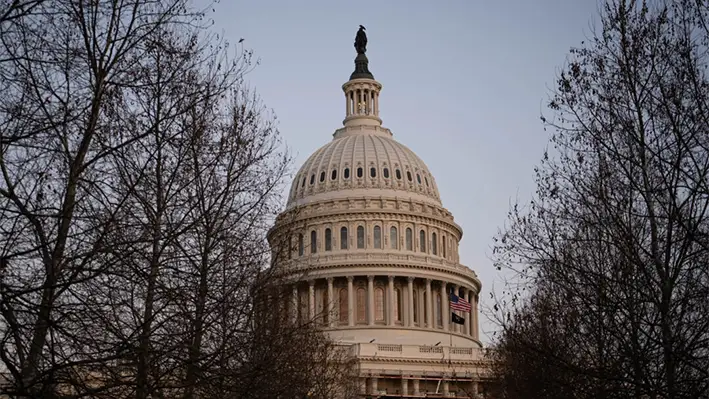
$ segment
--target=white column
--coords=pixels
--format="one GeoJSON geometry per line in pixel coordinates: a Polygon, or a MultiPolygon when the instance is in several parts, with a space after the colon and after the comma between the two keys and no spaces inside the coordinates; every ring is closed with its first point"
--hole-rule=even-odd
{"type": "Polygon", "coordinates": [[[472,305],[472,290],[471,290],[467,288],[465,289],[466,297],[467,301],[471,304],[471,311],[466,314],[465,330],[465,334],[470,336],[471,335],[472,327],[471,329],[473,319],[472,318],[472,312],[473,314],[472,305]]]}
{"type": "Polygon", "coordinates": [[[293,284],[292,291],[292,300],[291,298],[292,306],[292,320],[295,324],[296,320],[297,322],[299,309],[298,296],[298,289],[297,284],[293,284]]]}
{"type": "Polygon", "coordinates": [[[374,325],[374,285],[373,283],[374,279],[374,275],[367,275],[368,283],[368,288],[367,292],[368,296],[367,306],[368,324],[370,325],[374,325]]]}
{"type": "Polygon", "coordinates": [[[449,328],[449,314],[448,299],[446,291],[446,285],[447,285],[445,281],[441,281],[440,291],[441,297],[441,314],[443,330],[448,332],[449,328]]]}
{"type": "Polygon", "coordinates": [[[395,324],[394,313],[397,304],[396,303],[394,289],[394,276],[389,275],[388,278],[388,290],[389,304],[388,321],[388,325],[392,326],[395,324]]]}
{"type": "Polygon", "coordinates": [[[413,287],[414,277],[408,277],[408,314],[407,325],[410,327],[414,325],[414,308],[413,287]]]}
{"type": "Polygon", "coordinates": [[[362,377],[361,379],[360,377],[360,393],[363,394],[367,394],[367,379],[366,377],[362,377]]]}
{"type": "MultiPolygon", "coordinates": [[[[452,323],[450,324],[453,329],[452,331],[455,332],[461,332],[461,325],[452,323]]],[[[459,286],[457,285],[453,285],[453,290],[455,295],[459,297],[460,293],[459,286]]],[[[455,313],[460,316],[462,312],[456,311],[455,313]]],[[[450,314],[452,311],[448,313],[450,314]]]]}
{"type": "Polygon", "coordinates": [[[407,395],[408,393],[408,379],[404,378],[402,378],[401,385],[401,391],[403,395],[407,395]]]}
{"type": "Polygon", "coordinates": [[[479,323],[478,302],[478,295],[476,294],[473,298],[472,307],[473,317],[474,315],[473,322],[474,320],[473,327],[473,337],[477,339],[479,339],[479,323]]]}
{"type": "Polygon", "coordinates": [[[354,276],[347,276],[348,301],[348,326],[354,326],[354,303],[353,280],[354,276]]]}
{"type": "Polygon", "coordinates": [[[378,116],[379,116],[379,95],[377,91],[375,94],[375,98],[374,102],[375,106],[375,115],[378,116]]]}
{"type": "Polygon", "coordinates": [[[315,280],[309,280],[309,316],[310,320],[313,320],[315,316],[315,280]]]}
{"type": "Polygon", "coordinates": [[[413,379],[413,395],[420,395],[420,383],[419,379],[413,379]]]}
{"type": "Polygon", "coordinates": [[[327,288],[328,302],[326,306],[328,314],[328,318],[327,318],[330,327],[335,327],[334,306],[335,302],[334,300],[333,277],[328,277],[327,280],[327,288]]]}
{"type": "Polygon", "coordinates": [[[426,278],[426,313],[427,311],[426,318],[426,326],[429,328],[435,328],[433,317],[433,301],[432,297],[431,280],[426,278]]]}
{"type": "Polygon", "coordinates": [[[442,383],[442,392],[444,397],[450,396],[449,395],[449,381],[447,380],[443,380],[442,383]]]}
{"type": "Polygon", "coordinates": [[[345,92],[346,104],[346,117],[350,115],[350,105],[349,93],[347,92],[345,92]]]}
{"type": "Polygon", "coordinates": [[[375,394],[378,393],[378,381],[377,377],[372,377],[371,380],[371,394],[375,394]]]}

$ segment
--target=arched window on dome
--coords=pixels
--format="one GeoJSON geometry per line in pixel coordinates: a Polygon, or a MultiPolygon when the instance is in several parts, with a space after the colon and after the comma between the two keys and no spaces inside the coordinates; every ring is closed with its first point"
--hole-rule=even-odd
{"type": "Polygon", "coordinates": [[[411,251],[413,251],[413,238],[412,229],[410,228],[406,228],[405,236],[406,246],[406,250],[411,251]]]}
{"type": "Polygon", "coordinates": [[[402,322],[403,308],[401,290],[397,288],[394,292],[395,296],[395,300],[396,306],[394,310],[394,320],[398,322],[402,322]]]}
{"type": "Polygon", "coordinates": [[[412,182],[413,181],[411,172],[409,171],[405,172],[407,173],[407,178],[409,182],[412,182]]]}
{"type": "Polygon", "coordinates": [[[433,255],[437,255],[437,235],[434,231],[431,236],[431,251],[433,255]]]}
{"type": "Polygon", "coordinates": [[[357,322],[366,322],[366,293],[364,288],[361,287],[356,290],[357,296],[356,294],[357,317],[357,322]]]}
{"type": "Polygon", "coordinates": [[[389,173],[389,169],[385,167],[384,169],[383,167],[383,174],[384,178],[388,178],[387,179],[390,177],[389,173]]]}
{"type": "Polygon", "coordinates": [[[312,230],[310,236],[310,247],[311,251],[309,251],[313,254],[317,252],[317,234],[315,230],[312,230]]]}
{"type": "Polygon", "coordinates": [[[446,257],[446,238],[445,234],[443,235],[442,236],[442,255],[445,259],[446,257]]]}
{"type": "Polygon", "coordinates": [[[361,249],[365,248],[365,234],[364,227],[360,225],[360,226],[357,227],[357,249],[361,249]]]}
{"type": "Polygon", "coordinates": [[[418,311],[419,307],[418,300],[418,292],[414,289],[412,298],[413,302],[413,322],[414,324],[418,324],[418,311]]]}
{"type": "Polygon", "coordinates": [[[349,320],[348,319],[349,306],[348,305],[348,294],[347,289],[341,289],[339,292],[338,310],[339,314],[339,321],[346,324],[349,320]]]}
{"type": "Polygon", "coordinates": [[[306,181],[306,177],[304,176],[302,180],[301,188],[304,187],[305,187],[306,181]]]}
{"type": "Polygon", "coordinates": [[[395,172],[396,178],[400,180],[402,178],[401,171],[398,169],[396,169],[395,172]]]}
{"type": "Polygon", "coordinates": [[[313,185],[315,180],[315,176],[313,173],[310,178],[310,185],[313,185]]]}
{"type": "Polygon", "coordinates": [[[298,254],[299,256],[303,256],[304,254],[304,238],[303,234],[299,234],[298,239],[298,254]]]}
{"type": "Polygon", "coordinates": [[[358,178],[362,178],[363,176],[363,169],[362,167],[358,167],[357,170],[357,176],[358,178]]]}
{"type": "Polygon", "coordinates": [[[395,226],[391,226],[390,231],[390,248],[394,249],[398,249],[398,231],[396,227],[395,226]]]}
{"type": "Polygon", "coordinates": [[[350,170],[349,168],[345,168],[343,172],[343,175],[344,179],[349,179],[350,175],[350,170]]]}
{"type": "Polygon", "coordinates": [[[417,173],[416,175],[418,184],[421,184],[422,183],[421,180],[420,174],[417,173]]]}
{"type": "Polygon", "coordinates": [[[426,187],[429,187],[429,183],[427,177],[424,177],[424,179],[426,187]]]}
{"type": "Polygon", "coordinates": [[[370,170],[370,176],[373,178],[377,177],[376,176],[376,169],[375,167],[371,167],[370,170]]]}
{"type": "Polygon", "coordinates": [[[332,233],[330,228],[327,228],[325,231],[325,251],[331,251],[332,249],[332,233]]]}
{"type": "Polygon", "coordinates": [[[374,230],[373,228],[374,234],[374,248],[378,249],[382,249],[381,240],[382,242],[381,227],[379,226],[374,226],[374,230]]]}
{"type": "Polygon", "coordinates": [[[337,178],[337,170],[335,169],[333,169],[331,173],[331,180],[336,180],[337,178]]]}
{"type": "Polygon", "coordinates": [[[442,328],[443,324],[442,319],[442,300],[441,295],[440,293],[436,293],[436,298],[435,313],[437,326],[442,328]]]}
{"type": "Polygon", "coordinates": [[[375,289],[375,321],[384,322],[384,291],[380,286],[375,289]]]}
{"type": "Polygon", "coordinates": [[[320,175],[320,179],[319,179],[321,183],[325,181],[325,173],[323,170],[320,175]]]}
{"type": "Polygon", "coordinates": [[[420,252],[426,252],[426,234],[424,230],[420,230],[419,238],[419,242],[420,252]]]}
{"type": "Polygon", "coordinates": [[[348,231],[347,227],[341,227],[340,232],[340,249],[345,251],[348,247],[348,231]]]}

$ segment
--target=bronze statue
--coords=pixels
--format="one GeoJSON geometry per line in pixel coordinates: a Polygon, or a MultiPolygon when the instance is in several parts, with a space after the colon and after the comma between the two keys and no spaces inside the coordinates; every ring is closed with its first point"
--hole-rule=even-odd
{"type": "Polygon", "coordinates": [[[365,54],[366,52],[367,38],[365,31],[366,30],[364,26],[360,25],[359,24],[359,29],[356,35],[354,46],[358,54],[365,54]]]}

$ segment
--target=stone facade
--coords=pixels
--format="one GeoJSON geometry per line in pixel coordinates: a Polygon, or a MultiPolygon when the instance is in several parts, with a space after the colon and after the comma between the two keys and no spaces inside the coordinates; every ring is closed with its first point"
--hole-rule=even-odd
{"type": "Polygon", "coordinates": [[[474,271],[460,263],[458,248],[463,233],[451,213],[442,206],[435,180],[422,160],[409,149],[394,139],[390,130],[382,127],[379,115],[379,94],[382,87],[376,80],[357,78],[343,84],[346,105],[344,127],[335,131],[332,141],[313,153],[294,178],[286,209],[278,218],[268,237],[279,260],[279,267],[291,277],[289,311],[294,320],[314,320],[343,345],[348,345],[359,364],[362,397],[475,397],[483,392],[486,366],[479,337],[478,302],[481,284],[474,271]],[[451,291],[472,304],[469,312],[454,312],[466,321],[463,325],[452,323],[448,297],[451,291]]]}

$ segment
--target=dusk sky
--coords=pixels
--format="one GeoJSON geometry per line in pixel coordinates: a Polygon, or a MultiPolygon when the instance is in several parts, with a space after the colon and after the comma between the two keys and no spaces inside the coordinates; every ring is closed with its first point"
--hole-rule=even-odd
{"type": "MultiPolygon", "coordinates": [[[[501,276],[494,270],[490,257],[492,238],[505,221],[510,204],[518,198],[527,203],[535,189],[533,170],[548,143],[549,132],[545,132],[539,118],[560,68],[564,65],[570,47],[577,46],[590,35],[592,23],[597,20],[598,6],[596,0],[553,0],[339,1],[327,0],[309,1],[245,1],[223,0],[216,8],[214,29],[235,44],[241,37],[261,63],[246,79],[278,117],[280,133],[295,156],[294,173],[313,151],[331,140],[333,131],[343,125],[345,104],[341,87],[354,69],[354,38],[360,23],[366,27],[369,41],[367,49],[370,70],[382,86],[380,112],[384,126],[392,130],[394,137],[418,154],[426,163],[436,179],[443,203],[464,231],[460,250],[462,263],[476,271],[483,284],[482,307],[490,304],[490,289],[501,289],[501,276]]],[[[481,314],[481,336],[485,342],[492,326],[481,314]]]]}

